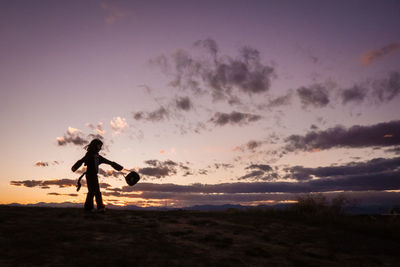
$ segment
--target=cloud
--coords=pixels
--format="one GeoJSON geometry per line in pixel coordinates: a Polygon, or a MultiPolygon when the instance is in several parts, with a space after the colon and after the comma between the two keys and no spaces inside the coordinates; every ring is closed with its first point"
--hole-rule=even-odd
{"type": "Polygon", "coordinates": [[[326,178],[345,177],[349,177],[353,175],[368,175],[377,173],[381,173],[385,174],[393,172],[400,170],[400,157],[387,159],[383,158],[377,158],[364,162],[352,162],[345,165],[339,166],[334,166],[311,168],[306,168],[301,166],[297,166],[286,168],[284,169],[287,173],[284,178],[294,179],[299,181],[310,180],[314,178],[326,178]]]}
{"type": "MultiPolygon", "coordinates": [[[[365,163],[372,166],[366,167],[362,164],[353,168],[354,173],[347,175],[340,175],[340,169],[335,169],[313,170],[316,172],[334,173],[334,176],[327,176],[323,179],[318,179],[308,180],[301,182],[250,182],[211,184],[175,185],[177,184],[159,184],[140,182],[135,187],[125,186],[121,188],[112,188],[109,184],[101,183],[101,187],[106,189],[107,192],[123,193],[136,192],[167,192],[174,193],[229,194],[277,193],[297,193],[318,192],[341,191],[393,190],[400,190],[399,178],[400,176],[400,170],[393,165],[398,164],[399,158],[392,160],[394,161],[380,159],[365,163]],[[369,172],[367,168],[373,168],[373,166],[377,166],[381,169],[376,172],[369,172]],[[358,174],[355,170],[358,167],[365,170],[363,174],[358,174]]],[[[35,187],[42,187],[57,186],[61,188],[68,187],[75,187],[76,179],[54,179],[52,180],[35,180],[11,181],[10,185],[16,186],[35,187]]],[[[341,166],[344,168],[351,168],[351,166],[341,166]]]]}
{"type": "Polygon", "coordinates": [[[214,166],[215,169],[219,169],[221,168],[225,170],[228,169],[235,167],[231,164],[227,163],[215,163],[214,166]]]}
{"type": "Polygon", "coordinates": [[[122,118],[118,116],[119,117],[115,117],[110,121],[110,125],[111,127],[115,132],[119,133],[123,131],[127,128],[128,125],[125,118],[122,118]]]}
{"type": "Polygon", "coordinates": [[[368,126],[362,126],[356,125],[347,129],[342,126],[338,126],[322,131],[315,131],[315,130],[308,132],[305,136],[297,135],[292,135],[285,139],[286,144],[285,148],[287,151],[304,150],[310,151],[314,149],[318,149],[322,150],[327,149],[343,147],[352,148],[359,148],[379,146],[379,147],[399,145],[400,143],[400,121],[390,121],[368,126]]]}
{"type": "Polygon", "coordinates": [[[105,170],[101,168],[99,168],[98,173],[98,174],[103,176],[105,177],[109,177],[120,178],[120,172],[113,170],[105,170]]]}
{"type": "MultiPolygon", "coordinates": [[[[88,138],[92,138],[94,135],[91,134],[85,137],[82,132],[81,130],[72,127],[68,127],[68,129],[66,133],[61,137],[57,137],[56,139],[59,146],[64,146],[68,144],[71,144],[79,146],[85,145],[89,143],[88,138]]],[[[98,135],[97,137],[101,139],[103,139],[103,137],[98,135]]]]}
{"type": "Polygon", "coordinates": [[[152,122],[159,122],[169,118],[169,112],[165,107],[161,106],[161,107],[153,111],[149,112],[144,112],[142,111],[133,113],[133,118],[136,120],[144,120],[152,122]]]}
{"type": "Polygon", "coordinates": [[[35,164],[35,166],[45,167],[49,166],[49,163],[47,162],[37,161],[35,164]]]}
{"type": "Polygon", "coordinates": [[[353,87],[346,89],[341,90],[340,92],[340,96],[342,100],[342,104],[346,104],[352,102],[359,103],[363,102],[367,95],[368,89],[365,88],[360,86],[361,85],[354,85],[353,87]]]}
{"type": "Polygon", "coordinates": [[[170,176],[177,173],[176,172],[175,169],[166,167],[144,167],[146,168],[141,168],[139,169],[139,173],[143,175],[150,176],[158,178],[163,178],[167,176],[170,176]]]}
{"type": "Polygon", "coordinates": [[[266,164],[252,164],[249,166],[245,168],[248,169],[256,169],[260,170],[264,172],[272,171],[273,170],[271,166],[266,164]]]}
{"type": "Polygon", "coordinates": [[[400,43],[392,43],[379,49],[372,50],[365,53],[361,56],[361,60],[364,65],[369,65],[377,60],[395,53],[396,52],[400,51],[400,43]]]}
{"type": "Polygon", "coordinates": [[[308,87],[301,87],[296,90],[297,94],[300,99],[303,106],[304,107],[312,106],[318,108],[324,107],[328,105],[330,101],[329,97],[329,93],[328,89],[324,86],[320,84],[314,84],[308,87]]]}
{"type": "Polygon", "coordinates": [[[227,124],[236,125],[245,125],[251,122],[259,121],[262,117],[261,116],[247,113],[243,113],[235,111],[234,111],[230,113],[222,113],[218,112],[214,114],[214,116],[209,120],[213,123],[218,126],[223,126],[227,124]]]}
{"type": "Polygon", "coordinates": [[[209,94],[214,101],[225,100],[231,104],[238,103],[237,93],[243,93],[250,95],[263,93],[268,91],[271,85],[271,80],[274,76],[274,68],[265,64],[261,63],[260,54],[258,50],[245,46],[239,49],[239,55],[235,58],[225,55],[221,56],[218,46],[215,40],[211,39],[200,40],[195,42],[193,46],[204,48],[207,56],[200,59],[196,59],[188,52],[180,49],[175,51],[170,57],[163,55],[149,62],[153,65],[159,66],[163,72],[170,76],[174,77],[169,84],[174,87],[191,90],[196,94],[209,94]]]}
{"type": "Polygon", "coordinates": [[[58,186],[59,188],[70,187],[74,187],[76,184],[76,180],[70,179],[53,179],[51,180],[32,180],[16,181],[12,181],[11,180],[10,185],[18,186],[33,187],[46,187],[54,185],[58,186]]]}
{"type": "Polygon", "coordinates": [[[206,51],[213,56],[213,57],[215,60],[219,51],[218,45],[217,45],[216,41],[210,38],[206,38],[208,39],[200,40],[196,41],[194,44],[195,46],[205,48],[206,51]]]}
{"type": "Polygon", "coordinates": [[[272,167],[270,165],[264,164],[252,164],[245,168],[247,170],[251,170],[249,173],[238,178],[238,180],[244,180],[263,181],[270,181],[274,179],[279,178],[279,175],[275,172],[274,172],[272,167]]]}
{"type": "Polygon", "coordinates": [[[128,186],[123,187],[118,191],[123,192],[141,191],[162,192],[185,193],[202,193],[206,194],[227,193],[234,194],[257,193],[299,193],[318,192],[341,191],[356,191],[379,190],[400,190],[399,178],[400,170],[394,170],[396,171],[369,173],[344,176],[332,177],[323,179],[309,180],[301,182],[273,182],[275,181],[226,183],[216,184],[201,184],[187,185],[165,184],[139,183],[133,188],[128,186]]]}
{"type": "Polygon", "coordinates": [[[261,146],[263,143],[264,142],[252,140],[250,141],[246,144],[247,149],[252,150],[250,151],[254,151],[257,148],[261,146]]]}
{"type": "Polygon", "coordinates": [[[293,92],[291,91],[286,94],[275,98],[271,98],[268,103],[267,106],[269,108],[273,108],[281,106],[288,105],[291,103],[293,92]]]}
{"type": "Polygon", "coordinates": [[[338,90],[339,98],[344,106],[349,103],[356,103],[358,104],[367,101],[371,102],[371,104],[377,104],[386,103],[392,100],[400,94],[400,72],[389,72],[387,77],[370,81],[365,81],[360,84],[356,84],[349,88],[338,90]]]}
{"type": "MultiPolygon", "coordinates": [[[[49,189],[51,185],[52,186],[58,186],[59,188],[74,187],[76,186],[77,180],[78,179],[51,179],[49,180],[30,180],[16,181],[12,181],[11,180],[10,185],[17,186],[22,186],[31,188],[35,187],[39,187],[42,189],[49,189]]],[[[100,183],[100,187],[103,188],[108,188],[112,186],[106,183],[100,183]]],[[[81,182],[84,187],[86,184],[85,179],[81,182]]]]}
{"type": "Polygon", "coordinates": [[[51,164],[52,165],[59,165],[60,163],[61,162],[55,160],[51,162],[38,161],[34,163],[36,164],[33,165],[40,167],[47,167],[51,164]]]}
{"type": "Polygon", "coordinates": [[[95,131],[96,134],[103,136],[107,133],[106,132],[103,128],[103,124],[102,122],[98,122],[98,123],[95,127],[93,124],[89,123],[86,124],[87,127],[94,131],[95,131]]]}
{"type": "Polygon", "coordinates": [[[144,162],[151,167],[147,167],[141,168],[137,171],[141,174],[144,175],[148,178],[162,178],[170,176],[175,175],[178,173],[178,169],[182,171],[183,171],[182,176],[185,176],[192,175],[192,171],[191,171],[190,167],[189,167],[183,163],[180,162],[178,163],[171,160],[162,161],[156,160],[148,160],[144,162]]]}
{"type": "Polygon", "coordinates": [[[400,73],[398,72],[393,72],[389,73],[389,78],[385,79],[378,80],[373,83],[373,87],[372,96],[380,102],[388,102],[390,101],[400,94],[400,73]]]}
{"type": "Polygon", "coordinates": [[[193,107],[193,105],[189,97],[180,97],[175,100],[176,107],[180,110],[188,111],[192,109],[193,107]]]}
{"type": "Polygon", "coordinates": [[[255,152],[265,144],[269,143],[271,144],[275,144],[279,139],[279,137],[275,135],[277,134],[271,133],[266,140],[250,140],[246,143],[235,147],[234,146],[233,151],[247,152],[247,151],[255,153],[253,152],[255,152]]]}

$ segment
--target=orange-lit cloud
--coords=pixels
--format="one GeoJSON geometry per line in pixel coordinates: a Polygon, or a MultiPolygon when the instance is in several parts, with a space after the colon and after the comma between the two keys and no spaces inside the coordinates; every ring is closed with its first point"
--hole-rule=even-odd
{"type": "Polygon", "coordinates": [[[80,130],[69,126],[68,128],[68,132],[71,134],[78,133],[82,131],[80,130]]]}
{"type": "Polygon", "coordinates": [[[125,128],[127,128],[128,124],[127,125],[126,119],[118,116],[119,117],[115,117],[110,121],[110,125],[113,130],[118,133],[124,131],[125,128]]]}
{"type": "Polygon", "coordinates": [[[92,125],[94,124],[88,123],[87,122],[86,126],[95,132],[95,133],[100,135],[103,136],[107,133],[106,132],[103,128],[103,124],[102,122],[98,122],[97,126],[92,125]]]}
{"type": "Polygon", "coordinates": [[[361,60],[364,65],[369,65],[376,60],[384,57],[394,53],[400,50],[400,43],[393,43],[381,48],[369,51],[362,55],[361,60]]]}

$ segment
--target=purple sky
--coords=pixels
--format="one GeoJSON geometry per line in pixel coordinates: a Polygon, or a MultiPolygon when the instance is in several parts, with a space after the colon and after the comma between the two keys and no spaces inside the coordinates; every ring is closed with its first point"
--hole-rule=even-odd
{"type": "Polygon", "coordinates": [[[126,187],[119,174],[112,173],[110,166],[104,166],[100,179],[104,184],[102,190],[107,203],[122,204],[184,206],[196,204],[242,203],[252,205],[294,200],[299,193],[324,192],[329,196],[344,191],[348,196],[366,202],[387,202],[400,205],[400,117],[400,3],[395,1],[239,1],[67,1],[4,1],[0,3],[0,116],[2,124],[0,183],[0,203],[19,203],[83,201],[85,189],[77,195],[73,186],[78,175],[70,171],[70,166],[84,154],[83,146],[95,135],[101,137],[105,143],[104,156],[130,169],[136,169],[142,176],[142,182],[133,188],[126,187]]]}

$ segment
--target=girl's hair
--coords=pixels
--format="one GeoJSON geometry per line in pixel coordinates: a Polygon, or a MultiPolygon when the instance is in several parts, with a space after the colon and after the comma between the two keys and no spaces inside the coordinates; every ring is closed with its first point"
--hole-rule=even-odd
{"type": "Polygon", "coordinates": [[[85,150],[88,150],[86,151],[91,153],[95,152],[99,152],[95,150],[97,150],[97,146],[99,145],[103,145],[103,142],[99,139],[95,138],[97,139],[93,139],[89,144],[84,147],[85,150]]]}

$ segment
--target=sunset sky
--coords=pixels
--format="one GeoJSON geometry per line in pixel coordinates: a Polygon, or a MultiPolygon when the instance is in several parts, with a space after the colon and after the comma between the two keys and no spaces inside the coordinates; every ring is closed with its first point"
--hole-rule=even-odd
{"type": "Polygon", "coordinates": [[[86,187],[76,193],[75,184],[80,174],[71,172],[70,167],[85,154],[83,147],[94,137],[101,138],[105,145],[101,154],[107,158],[141,174],[142,180],[135,187],[128,187],[120,174],[103,164],[99,176],[105,203],[123,205],[184,207],[200,204],[237,204],[250,205],[282,203],[295,200],[300,193],[323,192],[329,197],[341,192],[360,203],[400,203],[400,1],[395,1],[115,1],[0,1],[0,116],[1,120],[0,203],[83,202],[87,191],[86,187]]]}

